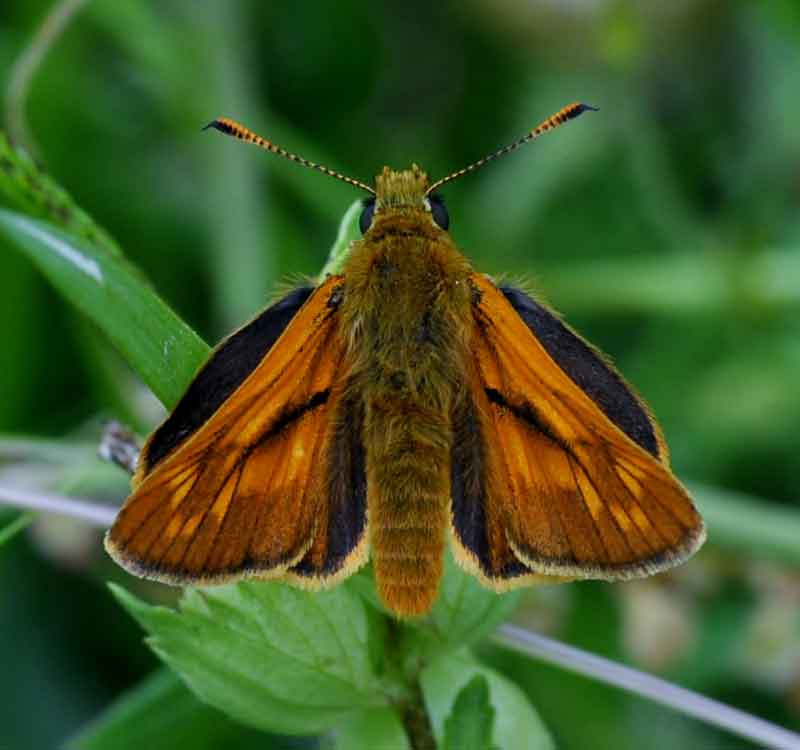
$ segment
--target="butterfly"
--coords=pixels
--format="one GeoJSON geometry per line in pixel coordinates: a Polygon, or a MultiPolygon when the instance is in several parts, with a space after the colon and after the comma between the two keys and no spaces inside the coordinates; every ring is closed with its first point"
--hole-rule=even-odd
{"type": "Polygon", "coordinates": [[[312,589],[339,583],[371,559],[378,595],[388,611],[399,617],[423,616],[435,603],[447,540],[459,565],[495,592],[544,581],[583,579],[625,580],[651,575],[684,562],[705,540],[704,524],[686,491],[670,471],[666,441],[646,406],[605,358],[547,307],[513,285],[500,285],[474,269],[448,234],[449,218],[439,188],[593,108],[577,103],[563,108],[516,142],[434,183],[417,165],[399,172],[384,167],[373,187],[294,155],[226,117],[208,126],[332,176],[368,192],[359,222],[364,237],[354,242],[341,270],[316,285],[299,286],[219,344],[175,408],[145,443],[133,479],[133,490],[105,538],[109,554],[132,573],[172,584],[214,584],[246,578],[275,579],[312,589]]]}

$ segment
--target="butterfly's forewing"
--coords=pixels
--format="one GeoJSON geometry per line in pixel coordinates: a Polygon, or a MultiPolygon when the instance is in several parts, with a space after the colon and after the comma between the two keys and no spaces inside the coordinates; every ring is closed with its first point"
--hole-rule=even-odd
{"type": "Polygon", "coordinates": [[[142,450],[137,469],[135,483],[139,482],[167,455],[208,420],[213,414],[255,369],[314,290],[311,286],[303,286],[295,289],[262,312],[253,320],[230,335],[217,346],[213,354],[196,375],[174,410],[148,439],[142,450]]]}
{"type": "MultiPolygon", "coordinates": [[[[339,334],[337,308],[341,277],[331,277],[311,294],[258,364],[200,425],[173,423],[170,434],[189,432],[155,460],[154,448],[166,433],[159,429],[145,448],[142,466],[135,478],[135,488],[107,536],[107,548],[119,562],[136,573],[167,582],[214,582],[247,575],[278,576],[302,559],[312,545],[330,480],[325,469],[334,433],[329,427],[342,399],[343,343],[339,334]]],[[[214,371],[213,361],[200,373],[214,371]]],[[[225,350],[226,341],[214,356],[225,350]]]]}
{"type": "Polygon", "coordinates": [[[502,285],[500,290],[514,309],[554,361],[570,378],[607,416],[635,442],[663,463],[668,464],[668,451],[659,427],[646,406],[600,352],[595,349],[567,326],[554,312],[519,289],[509,285],[502,285]]]}
{"type": "MultiPolygon", "coordinates": [[[[661,435],[642,405],[607,364],[558,320],[539,320],[539,331],[520,316],[506,294],[486,278],[475,274],[471,279],[475,293],[473,347],[474,367],[467,410],[472,409],[474,426],[455,435],[456,444],[469,435],[470,451],[481,459],[480,478],[461,483],[460,498],[454,480],[469,473],[464,460],[454,463],[453,524],[458,557],[462,563],[499,588],[530,581],[531,574],[570,578],[624,579],[651,574],[682,562],[699,547],[704,537],[703,524],[688,495],[668,469],[661,435]],[[536,336],[560,339],[561,352],[552,340],[546,348],[536,336]],[[591,387],[582,387],[580,380],[594,372],[591,387]]],[[[537,304],[537,313],[550,314],[537,304]]]]}

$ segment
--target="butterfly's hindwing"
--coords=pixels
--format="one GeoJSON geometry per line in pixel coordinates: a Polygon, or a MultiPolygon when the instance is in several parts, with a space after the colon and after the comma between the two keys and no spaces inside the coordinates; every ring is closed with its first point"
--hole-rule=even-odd
{"type": "Polygon", "coordinates": [[[488,504],[488,449],[485,443],[484,431],[471,396],[468,392],[460,402],[453,416],[453,442],[451,472],[452,527],[457,559],[465,563],[484,580],[488,579],[493,584],[524,575],[530,572],[513,553],[508,543],[503,522],[497,515],[498,506],[488,504]]]}
{"type": "Polygon", "coordinates": [[[343,397],[339,400],[336,414],[331,419],[332,429],[320,470],[325,475],[323,501],[318,511],[313,542],[303,559],[287,572],[287,579],[305,586],[313,587],[349,576],[367,559],[367,494],[363,434],[363,405],[356,395],[343,397]]]}

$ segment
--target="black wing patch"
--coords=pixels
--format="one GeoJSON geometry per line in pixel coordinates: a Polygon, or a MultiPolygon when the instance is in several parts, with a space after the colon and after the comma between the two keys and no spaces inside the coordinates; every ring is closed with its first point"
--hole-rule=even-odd
{"type": "Polygon", "coordinates": [[[346,398],[342,402],[333,418],[333,428],[324,470],[327,474],[325,505],[318,517],[321,526],[310,550],[289,572],[301,577],[322,579],[335,575],[345,567],[351,571],[358,562],[348,560],[365,537],[367,518],[367,494],[364,450],[362,437],[363,417],[363,407],[357,398],[346,398]]]}
{"type": "Polygon", "coordinates": [[[530,572],[507,548],[505,536],[492,554],[486,515],[487,501],[484,483],[487,473],[484,441],[474,403],[466,395],[453,416],[453,442],[451,466],[451,491],[453,530],[462,546],[473,554],[486,577],[505,579],[513,578],[530,572]]]}
{"type": "Polygon", "coordinates": [[[660,461],[665,461],[664,451],[651,418],[642,402],[630,389],[619,374],[604,360],[602,356],[567,326],[551,311],[517,288],[508,285],[499,287],[501,292],[559,366],[597,405],[607,417],[641,447],[660,461]]]}
{"type": "Polygon", "coordinates": [[[253,320],[224,339],[216,348],[196,376],[174,410],[152,435],[143,449],[141,458],[142,476],[146,476],[160,461],[205,423],[258,365],[314,290],[312,286],[304,286],[294,290],[261,313],[253,320]]]}

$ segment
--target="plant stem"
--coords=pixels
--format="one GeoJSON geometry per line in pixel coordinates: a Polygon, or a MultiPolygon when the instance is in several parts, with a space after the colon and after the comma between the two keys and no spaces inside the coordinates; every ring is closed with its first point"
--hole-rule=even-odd
{"type": "Polygon", "coordinates": [[[624,689],[638,696],[645,697],[693,717],[759,743],[763,747],[784,750],[800,747],[800,735],[754,716],[653,676],[512,625],[502,625],[492,637],[497,644],[595,680],[624,689]]]}
{"type": "Polygon", "coordinates": [[[119,509],[110,506],[98,504],[92,502],[64,496],[20,489],[0,484],[0,505],[7,505],[34,511],[49,512],[74,518],[102,528],[107,528],[112,524],[119,509]]]}
{"type": "Polygon", "coordinates": [[[429,716],[425,706],[419,681],[414,681],[414,693],[412,699],[401,707],[401,719],[413,750],[436,750],[437,746],[429,716]]]}

